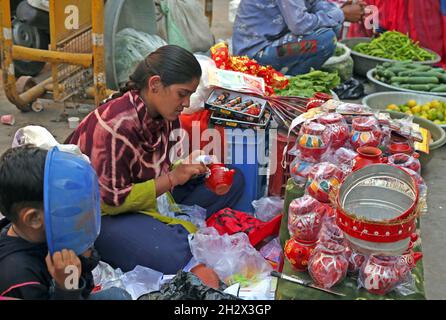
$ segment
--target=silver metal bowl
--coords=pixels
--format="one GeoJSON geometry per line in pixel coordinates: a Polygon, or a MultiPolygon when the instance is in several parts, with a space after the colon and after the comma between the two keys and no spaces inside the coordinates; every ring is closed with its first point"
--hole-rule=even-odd
{"type": "MultiPolygon", "coordinates": [[[[351,55],[354,61],[354,69],[356,74],[366,77],[368,71],[374,68],[379,64],[386,62],[397,62],[397,60],[388,59],[376,57],[360,53],[352,49],[358,44],[361,43],[367,43],[372,41],[372,38],[362,37],[355,38],[348,38],[341,41],[343,43],[351,49],[351,55]]],[[[433,65],[441,61],[441,57],[435,52],[426,48],[423,49],[437,56],[434,60],[424,61],[413,61],[416,63],[428,65],[433,65]]]]}

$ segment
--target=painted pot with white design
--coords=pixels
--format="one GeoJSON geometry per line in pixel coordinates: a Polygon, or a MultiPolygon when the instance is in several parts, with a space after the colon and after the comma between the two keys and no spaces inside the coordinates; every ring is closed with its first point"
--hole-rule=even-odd
{"type": "Polygon", "coordinates": [[[349,263],[346,254],[346,249],[345,247],[334,242],[326,242],[318,245],[310,257],[308,269],[310,275],[316,284],[328,289],[341,282],[346,276],[349,263]]]}
{"type": "Polygon", "coordinates": [[[352,173],[346,177],[338,190],[336,199],[337,211],[337,222],[353,249],[363,254],[400,255],[409,248],[411,234],[416,231],[416,219],[419,214],[421,206],[419,199],[419,190],[416,182],[407,172],[395,166],[383,164],[370,165],[352,173]]]}
{"type": "Polygon", "coordinates": [[[291,236],[292,237],[299,241],[311,242],[315,243],[318,239],[318,234],[322,226],[322,219],[326,210],[324,205],[315,199],[308,195],[302,197],[294,200],[290,203],[288,217],[288,229],[291,236]]]}

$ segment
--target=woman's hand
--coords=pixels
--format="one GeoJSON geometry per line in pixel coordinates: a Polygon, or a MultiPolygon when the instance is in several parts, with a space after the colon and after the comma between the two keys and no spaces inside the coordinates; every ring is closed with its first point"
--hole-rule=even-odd
{"type": "Polygon", "coordinates": [[[186,183],[194,176],[203,174],[207,173],[208,169],[204,164],[194,164],[180,163],[172,172],[168,173],[171,175],[173,187],[180,185],[184,185],[186,183]]]}
{"type": "Polygon", "coordinates": [[[344,13],[345,19],[346,21],[355,23],[361,21],[365,13],[365,7],[366,3],[362,1],[361,1],[354,3],[351,1],[347,1],[341,8],[344,13]]]}

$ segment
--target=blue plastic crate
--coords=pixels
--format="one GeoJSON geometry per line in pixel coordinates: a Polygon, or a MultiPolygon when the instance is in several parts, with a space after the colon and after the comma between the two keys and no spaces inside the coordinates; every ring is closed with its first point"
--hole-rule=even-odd
{"type": "Polygon", "coordinates": [[[245,212],[253,213],[252,201],[256,200],[264,196],[266,191],[268,177],[267,173],[268,163],[268,153],[269,148],[267,131],[247,129],[246,130],[234,129],[225,129],[226,155],[226,165],[237,168],[243,173],[245,180],[245,187],[243,195],[233,209],[245,212]]]}

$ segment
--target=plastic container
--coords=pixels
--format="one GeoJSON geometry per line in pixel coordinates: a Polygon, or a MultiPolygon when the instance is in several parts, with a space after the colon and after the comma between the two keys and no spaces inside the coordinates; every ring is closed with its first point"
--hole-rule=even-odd
{"type": "Polygon", "coordinates": [[[230,167],[237,168],[243,173],[245,181],[245,188],[242,196],[236,205],[231,209],[251,213],[256,212],[252,206],[252,201],[262,198],[266,193],[268,158],[266,152],[268,152],[268,139],[267,132],[249,129],[245,130],[236,129],[238,130],[225,130],[226,158],[226,164],[230,167]]]}
{"type": "Polygon", "coordinates": [[[70,117],[69,119],[68,117],[69,128],[71,129],[75,129],[79,126],[80,120],[78,117],[70,117]]]}
{"type": "Polygon", "coordinates": [[[89,163],[79,156],[69,153],[60,151],[56,146],[48,152],[45,165],[44,188],[44,205],[45,225],[48,248],[51,255],[66,248],[72,250],[78,255],[83,253],[93,245],[100,231],[101,222],[100,197],[98,179],[94,170],[89,163]]]}

